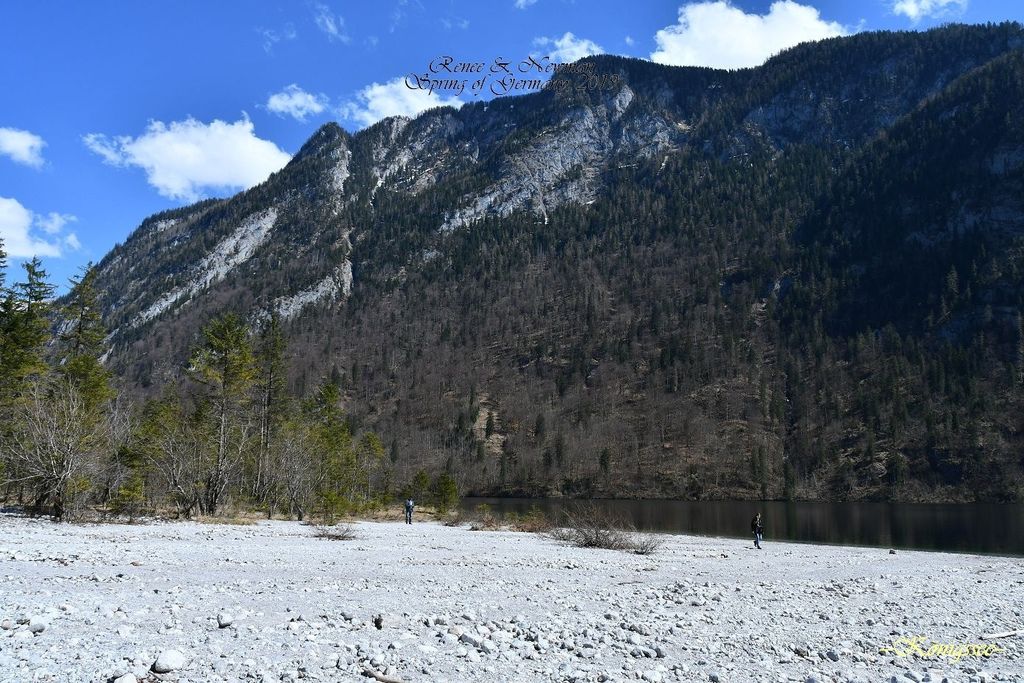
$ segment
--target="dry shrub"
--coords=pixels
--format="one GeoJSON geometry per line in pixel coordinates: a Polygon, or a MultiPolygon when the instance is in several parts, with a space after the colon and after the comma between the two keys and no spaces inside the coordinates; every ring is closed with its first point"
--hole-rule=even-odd
{"type": "Polygon", "coordinates": [[[484,503],[476,506],[472,512],[463,511],[451,512],[441,518],[443,525],[452,527],[469,525],[470,530],[476,531],[487,530],[509,530],[522,532],[539,533],[549,532],[553,527],[553,523],[538,507],[534,506],[527,512],[522,514],[511,512],[507,513],[502,517],[495,515],[492,508],[489,504],[484,503]]]}
{"type": "Polygon", "coordinates": [[[536,506],[532,506],[529,511],[523,514],[512,513],[506,516],[505,522],[512,530],[517,531],[531,533],[542,533],[551,532],[554,527],[552,520],[541,510],[536,506]]]}
{"type": "Polygon", "coordinates": [[[596,548],[626,551],[642,555],[650,555],[661,546],[661,540],[655,536],[638,533],[633,525],[620,518],[592,504],[580,504],[564,512],[563,525],[550,531],[552,537],[562,542],[581,548],[596,548]]]}
{"type": "Polygon", "coordinates": [[[356,539],[356,534],[355,530],[351,524],[339,524],[331,526],[317,526],[314,535],[318,538],[335,541],[346,541],[356,539]]]}
{"type": "Polygon", "coordinates": [[[197,523],[215,525],[226,525],[253,526],[256,522],[251,518],[239,516],[198,516],[194,518],[197,523]]]}
{"type": "Polygon", "coordinates": [[[499,529],[500,525],[499,521],[493,514],[491,506],[487,504],[481,504],[476,507],[474,514],[469,518],[470,526],[470,530],[474,531],[499,529]]]}
{"type": "Polygon", "coordinates": [[[638,555],[650,555],[656,552],[662,545],[663,539],[655,534],[650,534],[632,533],[632,540],[633,546],[630,551],[638,555]]]}
{"type": "Polygon", "coordinates": [[[441,517],[441,521],[444,526],[451,527],[457,527],[467,522],[466,521],[465,515],[459,511],[454,511],[446,514],[441,517]]]}

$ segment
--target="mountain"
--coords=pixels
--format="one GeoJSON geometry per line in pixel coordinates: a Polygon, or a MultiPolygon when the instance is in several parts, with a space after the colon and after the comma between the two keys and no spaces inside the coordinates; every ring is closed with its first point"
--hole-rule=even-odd
{"type": "Polygon", "coordinates": [[[866,33],[798,46],[756,68],[736,71],[673,67],[609,56],[592,57],[539,93],[428,111],[414,119],[390,118],[353,135],[330,123],[316,132],[286,167],[249,191],[151,216],[100,262],[97,275],[112,347],[106,362],[130,393],[153,397],[179,376],[202,326],[220,312],[236,311],[257,326],[275,310],[286,321],[292,391],[306,395],[325,377],[340,383],[349,419],[385,434],[396,471],[407,474],[423,465],[448,467],[471,492],[676,497],[797,497],[813,499],[1014,500],[1024,499],[1024,326],[1024,110],[1024,29],[1012,23],[982,26],[953,25],[923,33],[866,33]]]}

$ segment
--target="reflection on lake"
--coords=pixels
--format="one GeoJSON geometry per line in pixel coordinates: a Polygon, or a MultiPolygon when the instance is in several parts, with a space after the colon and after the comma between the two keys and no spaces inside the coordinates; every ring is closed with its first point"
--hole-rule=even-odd
{"type": "MultiPolygon", "coordinates": [[[[930,504],[725,501],[623,500],[586,500],[642,530],[651,531],[751,538],[750,523],[755,512],[762,512],[765,542],[775,539],[804,542],[896,547],[929,550],[1024,555],[1024,504],[930,504]]],[[[526,513],[533,505],[555,519],[563,509],[581,503],[572,499],[467,498],[461,503],[464,510],[471,511],[486,502],[498,516],[511,512],[526,513]]]]}

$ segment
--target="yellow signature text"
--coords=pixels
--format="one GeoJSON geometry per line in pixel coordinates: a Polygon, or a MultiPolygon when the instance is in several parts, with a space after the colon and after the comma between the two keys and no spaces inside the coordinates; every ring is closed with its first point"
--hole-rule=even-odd
{"type": "Polygon", "coordinates": [[[910,657],[915,655],[921,658],[935,658],[944,657],[958,663],[962,658],[987,657],[1004,652],[1003,648],[993,643],[930,643],[925,636],[898,637],[890,647],[884,647],[880,649],[880,654],[893,654],[899,657],[910,657]]]}

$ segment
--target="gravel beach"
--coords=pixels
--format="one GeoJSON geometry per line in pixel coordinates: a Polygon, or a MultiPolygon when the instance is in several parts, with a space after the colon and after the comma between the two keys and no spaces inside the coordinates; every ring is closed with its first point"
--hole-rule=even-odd
{"type": "Polygon", "coordinates": [[[313,526],[277,521],[244,526],[165,522],[130,525],[63,525],[0,514],[0,681],[362,681],[849,681],[1024,681],[1024,633],[982,641],[981,635],[1024,629],[1024,561],[1018,558],[781,543],[766,539],[761,552],[744,540],[670,535],[653,556],[568,547],[544,535],[447,527],[435,523],[359,522],[354,541],[318,539],[313,526]]]}

